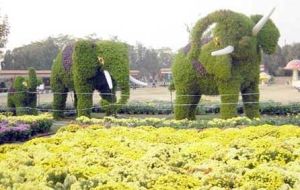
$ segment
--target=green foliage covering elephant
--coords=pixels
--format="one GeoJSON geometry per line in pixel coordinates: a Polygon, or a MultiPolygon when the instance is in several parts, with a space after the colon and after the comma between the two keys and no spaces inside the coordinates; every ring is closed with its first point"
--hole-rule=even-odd
{"type": "Polygon", "coordinates": [[[68,45],[59,52],[52,67],[51,78],[51,87],[54,93],[53,109],[55,118],[63,117],[63,111],[66,106],[67,92],[74,91],[75,106],[77,111],[77,116],[90,116],[92,106],[93,106],[92,94],[94,90],[98,90],[102,98],[101,105],[105,107],[108,115],[115,112],[118,107],[110,105],[110,103],[116,103],[116,92],[117,86],[121,91],[121,98],[115,105],[125,104],[129,97],[129,71],[128,48],[126,44],[118,42],[108,41],[104,41],[94,42],[86,40],[80,40],[73,44],[68,45]],[[109,85],[109,78],[112,82],[112,86],[109,85]]]}
{"type": "Polygon", "coordinates": [[[280,34],[277,28],[269,18],[274,10],[274,8],[269,15],[263,17],[259,15],[248,17],[242,14],[227,10],[222,10],[214,12],[199,20],[193,28],[191,36],[191,42],[184,48],[179,51],[172,66],[173,80],[176,91],[175,119],[195,119],[195,110],[202,94],[209,95],[221,95],[221,117],[225,119],[233,117],[237,114],[236,108],[240,92],[242,96],[245,114],[250,118],[259,117],[259,66],[261,62],[261,51],[267,54],[271,54],[275,51],[280,34]],[[210,36],[206,35],[211,25],[214,25],[210,36]]]}
{"type": "Polygon", "coordinates": [[[9,89],[8,97],[7,102],[8,108],[9,108],[17,115],[22,115],[27,114],[36,115],[37,113],[36,107],[37,101],[37,97],[36,90],[38,83],[38,82],[35,70],[33,68],[29,68],[28,73],[28,78],[26,78],[19,76],[15,78],[12,88],[9,89]]]}

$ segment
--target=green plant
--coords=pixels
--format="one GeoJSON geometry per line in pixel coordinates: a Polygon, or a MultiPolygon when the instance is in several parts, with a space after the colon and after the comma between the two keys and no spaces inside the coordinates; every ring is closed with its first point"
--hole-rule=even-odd
{"type": "Polygon", "coordinates": [[[37,113],[36,107],[37,101],[36,89],[37,87],[37,79],[35,70],[33,68],[29,68],[28,72],[30,76],[26,79],[23,77],[18,76],[15,80],[12,87],[9,91],[7,101],[7,105],[16,115],[20,115],[29,114],[36,115],[37,113]]]}
{"type": "Polygon", "coordinates": [[[29,71],[27,91],[27,107],[28,107],[32,108],[30,109],[28,114],[37,115],[37,110],[35,109],[37,104],[37,97],[36,90],[38,83],[38,81],[35,70],[33,68],[29,68],[28,71],[29,71]]]}

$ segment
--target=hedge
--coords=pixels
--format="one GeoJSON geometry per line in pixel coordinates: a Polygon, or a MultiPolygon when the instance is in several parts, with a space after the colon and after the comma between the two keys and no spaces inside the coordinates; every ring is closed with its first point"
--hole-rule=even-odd
{"type": "Polygon", "coordinates": [[[220,128],[231,127],[252,126],[256,126],[265,124],[276,125],[282,125],[291,124],[300,126],[300,114],[298,115],[294,115],[283,117],[269,117],[250,119],[246,117],[239,117],[228,119],[222,119],[216,118],[208,120],[188,120],[186,119],[182,120],[178,120],[162,118],[143,118],[145,119],[137,118],[122,118],[104,117],[103,119],[89,118],[84,116],[76,118],[76,122],[80,124],[98,124],[109,127],[116,126],[126,126],[131,127],[144,126],[163,127],[186,128],[195,128],[199,129],[210,128],[220,128]]]}
{"type": "MultiPolygon", "coordinates": [[[[172,114],[172,104],[169,102],[163,101],[141,102],[137,101],[133,101],[121,107],[118,112],[120,114],[141,114],[154,115],[161,114],[165,115],[172,114]]],[[[283,115],[281,116],[300,114],[300,103],[294,103],[284,104],[273,102],[260,102],[260,113],[264,115],[283,115]]],[[[206,103],[208,104],[200,104],[197,106],[196,113],[197,115],[216,114],[220,113],[220,107],[219,103],[213,104],[206,103]]],[[[66,105],[64,113],[67,116],[74,116],[76,113],[72,105],[66,105]]],[[[36,107],[42,112],[51,112],[52,108],[50,104],[41,104],[36,107]]],[[[103,113],[106,111],[97,105],[94,105],[92,109],[91,109],[93,113],[103,113]]],[[[0,106],[0,112],[15,111],[9,108],[0,106]]],[[[243,114],[243,106],[239,103],[237,110],[239,114],[243,114]]]]}

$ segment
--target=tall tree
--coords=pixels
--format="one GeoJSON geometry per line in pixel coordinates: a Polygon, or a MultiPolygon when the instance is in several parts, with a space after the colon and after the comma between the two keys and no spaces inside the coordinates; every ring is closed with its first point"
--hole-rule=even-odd
{"type": "MultiPolygon", "coordinates": [[[[0,48],[4,48],[7,42],[7,38],[9,33],[9,30],[8,17],[6,16],[2,19],[1,15],[0,17],[0,21],[1,19],[0,24],[0,48]]],[[[0,53],[4,53],[2,52],[0,52],[0,53]]]]}
{"type": "Polygon", "coordinates": [[[35,69],[39,70],[46,69],[50,69],[52,64],[53,60],[58,52],[59,47],[55,43],[55,42],[52,38],[48,38],[48,39],[39,42],[35,42],[31,44],[23,46],[24,47],[15,48],[12,52],[8,51],[4,57],[3,65],[3,69],[27,69],[28,67],[32,67],[35,69]]]}
{"type": "Polygon", "coordinates": [[[264,54],[263,57],[262,61],[268,73],[275,76],[281,76],[285,74],[285,72],[283,69],[286,63],[285,58],[282,52],[282,48],[279,46],[277,46],[275,54],[269,55],[264,54]]]}
{"type": "MultiPolygon", "coordinates": [[[[6,16],[5,15],[3,19],[0,14],[0,60],[2,60],[4,56],[3,53],[4,55],[4,48],[7,42],[9,31],[8,17],[6,16]]],[[[0,71],[2,68],[1,61],[0,64],[0,71]]]]}
{"type": "Polygon", "coordinates": [[[168,48],[154,49],[145,47],[143,44],[139,43],[134,46],[129,46],[129,48],[130,68],[133,69],[139,70],[144,78],[150,79],[154,79],[157,77],[160,68],[170,67],[174,56],[170,48],[168,48]]]}

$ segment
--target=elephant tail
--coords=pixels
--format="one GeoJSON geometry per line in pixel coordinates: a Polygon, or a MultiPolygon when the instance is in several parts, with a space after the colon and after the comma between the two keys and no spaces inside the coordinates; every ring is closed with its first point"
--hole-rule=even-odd
{"type": "Polygon", "coordinates": [[[204,33],[212,24],[220,22],[225,17],[227,17],[233,14],[234,14],[234,12],[227,10],[220,10],[214,12],[199,20],[195,25],[192,31],[191,36],[191,48],[189,52],[188,56],[190,60],[197,60],[201,50],[202,41],[202,37],[204,33]]]}

